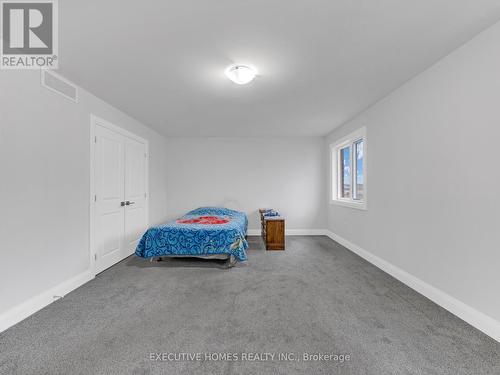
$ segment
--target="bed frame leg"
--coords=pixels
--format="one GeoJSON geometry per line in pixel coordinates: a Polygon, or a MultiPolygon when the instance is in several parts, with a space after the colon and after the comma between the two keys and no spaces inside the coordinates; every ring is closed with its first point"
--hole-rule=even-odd
{"type": "Polygon", "coordinates": [[[158,257],[157,262],[159,262],[163,261],[162,257],[158,257]]]}
{"type": "Polygon", "coordinates": [[[226,265],[228,269],[229,269],[235,266],[237,262],[235,257],[232,255],[231,254],[227,260],[227,261],[226,265]]]}

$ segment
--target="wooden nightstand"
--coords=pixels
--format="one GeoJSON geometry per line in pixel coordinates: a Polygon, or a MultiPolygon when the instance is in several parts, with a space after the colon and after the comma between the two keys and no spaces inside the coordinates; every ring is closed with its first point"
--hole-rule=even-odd
{"type": "Polygon", "coordinates": [[[266,246],[266,250],[285,250],[285,218],[280,216],[268,216],[266,217],[263,215],[264,209],[260,209],[262,237],[266,246]]]}

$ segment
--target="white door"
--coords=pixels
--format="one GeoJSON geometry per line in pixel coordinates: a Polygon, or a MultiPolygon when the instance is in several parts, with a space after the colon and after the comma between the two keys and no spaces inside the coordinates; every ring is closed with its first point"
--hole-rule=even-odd
{"type": "Polygon", "coordinates": [[[95,218],[94,222],[95,226],[96,273],[100,272],[121,260],[124,253],[124,223],[125,211],[122,205],[124,198],[124,137],[98,124],[95,129],[95,187],[95,218]]]}
{"type": "Polygon", "coordinates": [[[146,220],[146,163],[147,159],[146,144],[127,137],[125,144],[125,234],[125,249],[128,255],[134,253],[140,239],[144,233],[146,220]]]}
{"type": "Polygon", "coordinates": [[[146,195],[147,163],[147,146],[146,142],[126,136],[119,131],[96,121],[94,129],[94,155],[93,164],[94,168],[93,189],[94,194],[93,227],[93,236],[95,267],[95,273],[99,273],[130,255],[134,252],[140,238],[146,229],[147,223],[147,199],[146,195]]]}

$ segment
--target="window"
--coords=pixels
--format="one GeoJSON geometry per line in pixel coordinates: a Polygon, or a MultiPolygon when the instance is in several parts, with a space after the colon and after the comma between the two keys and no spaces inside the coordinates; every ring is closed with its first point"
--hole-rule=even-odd
{"type": "Polygon", "coordinates": [[[367,194],[366,177],[366,129],[362,128],[346,137],[330,147],[331,153],[332,178],[331,185],[331,202],[334,203],[362,209],[366,209],[366,198],[367,194]]]}
{"type": "Polygon", "coordinates": [[[340,182],[340,197],[348,199],[351,197],[351,172],[350,168],[351,162],[350,151],[350,147],[347,147],[340,149],[339,153],[340,157],[340,167],[341,169],[339,174],[340,182]]]}
{"type": "Polygon", "coordinates": [[[355,155],[354,164],[355,177],[354,182],[355,182],[354,187],[353,199],[359,201],[363,201],[364,193],[364,178],[363,171],[364,149],[364,140],[359,138],[354,144],[354,151],[355,155]]]}

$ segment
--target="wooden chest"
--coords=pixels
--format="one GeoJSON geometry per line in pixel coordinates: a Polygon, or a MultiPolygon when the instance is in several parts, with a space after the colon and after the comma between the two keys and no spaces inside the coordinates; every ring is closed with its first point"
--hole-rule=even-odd
{"type": "Polygon", "coordinates": [[[262,237],[264,242],[266,246],[266,250],[285,250],[285,218],[280,216],[270,217],[265,217],[262,213],[266,210],[259,210],[261,217],[261,225],[262,237]]]}

